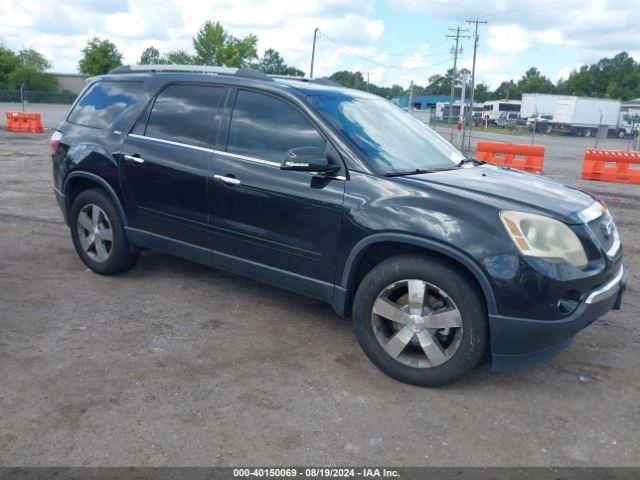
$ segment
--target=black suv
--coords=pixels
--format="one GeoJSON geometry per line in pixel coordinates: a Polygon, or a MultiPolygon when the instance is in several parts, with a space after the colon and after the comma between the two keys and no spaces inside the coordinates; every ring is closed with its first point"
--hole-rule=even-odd
{"type": "Polygon", "coordinates": [[[545,178],[468,159],[434,131],[382,98],[320,80],[275,78],[252,70],[205,67],[121,67],[90,81],[52,137],[54,189],[80,258],[92,271],[109,276],[130,269],[144,249],[157,249],[329,302],[338,314],[352,317],[357,339],[369,358],[383,371],[401,381],[426,386],[446,384],[472,370],[489,351],[494,369],[519,368],[548,359],[564,348],[578,331],[612,308],[619,308],[625,283],[621,243],[613,221],[605,206],[586,193],[545,178]]]}

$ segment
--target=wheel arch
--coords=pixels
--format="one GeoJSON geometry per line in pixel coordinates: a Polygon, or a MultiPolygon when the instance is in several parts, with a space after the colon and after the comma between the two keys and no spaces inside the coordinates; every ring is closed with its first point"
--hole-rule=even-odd
{"type": "Polygon", "coordinates": [[[65,199],[66,218],[68,219],[72,204],[77,195],[82,191],[95,186],[104,190],[111,198],[125,226],[128,225],[122,204],[117,194],[113,188],[106,180],[99,176],[90,172],[84,171],[74,171],[69,174],[65,180],[63,186],[63,192],[65,199]],[[86,185],[85,188],[78,189],[78,185],[86,185]]]}
{"type": "Polygon", "coordinates": [[[497,306],[491,282],[486,274],[473,258],[463,252],[453,247],[437,241],[405,234],[389,233],[373,234],[359,241],[351,251],[343,269],[335,305],[336,310],[341,314],[346,315],[350,314],[351,306],[357,285],[358,276],[368,253],[378,246],[387,245],[395,245],[398,249],[393,255],[404,253],[408,251],[430,253],[445,258],[460,267],[476,281],[482,292],[488,313],[497,315],[497,306]]]}

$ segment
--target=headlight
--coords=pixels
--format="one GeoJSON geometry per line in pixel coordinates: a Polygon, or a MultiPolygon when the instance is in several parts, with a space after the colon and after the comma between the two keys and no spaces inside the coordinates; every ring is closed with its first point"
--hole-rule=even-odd
{"type": "Polygon", "coordinates": [[[516,211],[501,211],[500,217],[507,231],[522,254],[526,256],[563,259],[576,267],[585,267],[588,262],[585,251],[579,239],[568,226],[561,222],[546,216],[516,211]]]}

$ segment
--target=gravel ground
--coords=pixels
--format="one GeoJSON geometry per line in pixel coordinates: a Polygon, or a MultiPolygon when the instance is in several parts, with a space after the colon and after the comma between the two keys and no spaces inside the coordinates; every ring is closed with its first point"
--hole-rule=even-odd
{"type": "Polygon", "coordinates": [[[615,215],[625,246],[629,285],[622,311],[611,312],[578,335],[571,347],[547,364],[525,372],[492,374],[484,364],[467,379],[442,389],[421,389],[396,382],[375,369],[359,349],[348,322],[336,316],[328,305],[160,253],[146,252],[132,271],[110,279],[88,272],[77,257],[53,195],[47,135],[23,135],[0,132],[0,410],[0,465],[206,465],[281,464],[472,465],[621,465],[640,466],[640,371],[639,282],[640,186],[580,181],[578,176],[586,140],[562,138],[562,149],[555,145],[545,163],[545,174],[581,187],[604,198],[615,215]]]}

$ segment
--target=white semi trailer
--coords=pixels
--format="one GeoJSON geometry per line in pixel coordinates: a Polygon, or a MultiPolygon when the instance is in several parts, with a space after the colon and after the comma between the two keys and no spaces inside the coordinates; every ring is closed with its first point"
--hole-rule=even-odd
{"type": "Polygon", "coordinates": [[[521,112],[521,116],[525,118],[533,117],[537,115],[552,115],[552,121],[540,126],[547,132],[556,131],[569,133],[574,135],[587,137],[597,134],[599,129],[606,129],[608,134],[622,138],[637,134],[639,126],[633,122],[633,117],[620,111],[621,107],[621,102],[617,100],[562,95],[540,94],[523,94],[521,112]]]}

